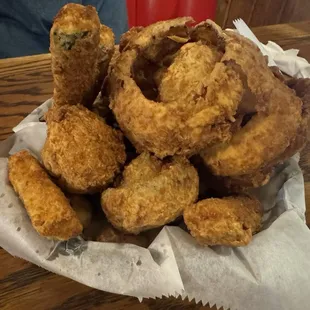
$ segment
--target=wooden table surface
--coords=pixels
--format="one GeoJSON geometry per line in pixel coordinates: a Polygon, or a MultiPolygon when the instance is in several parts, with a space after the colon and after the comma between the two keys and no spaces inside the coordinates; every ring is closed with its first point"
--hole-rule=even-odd
{"type": "MultiPolygon", "coordinates": [[[[62,309],[66,310],[73,309],[92,309],[119,310],[123,309],[134,310],[161,309],[194,309],[207,310],[211,308],[179,299],[171,298],[145,300],[140,304],[137,299],[95,290],[66,278],[56,275],[23,260],[11,256],[0,248],[0,309],[62,309]]],[[[11,129],[21,121],[33,109],[52,96],[52,79],[50,65],[50,54],[0,60],[0,141],[12,134],[11,129]]],[[[310,61],[310,21],[294,24],[284,24],[255,28],[254,32],[263,43],[269,40],[275,41],[285,49],[292,48],[300,49],[300,55],[310,61]]],[[[301,158],[301,166],[304,172],[305,181],[306,199],[307,206],[310,206],[310,155],[309,146],[304,149],[301,158]]],[[[307,213],[307,224],[310,225],[310,217],[307,213]]]]}

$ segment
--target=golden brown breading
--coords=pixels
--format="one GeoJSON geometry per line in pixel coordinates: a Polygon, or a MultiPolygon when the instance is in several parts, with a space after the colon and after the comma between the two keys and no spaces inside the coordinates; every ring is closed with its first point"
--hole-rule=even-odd
{"type": "MultiPolygon", "coordinates": [[[[198,152],[207,146],[224,141],[228,141],[231,137],[230,128],[235,120],[233,116],[236,112],[238,105],[242,98],[244,89],[240,71],[233,62],[217,63],[209,76],[200,78],[205,80],[200,85],[198,94],[193,90],[192,101],[185,100],[182,96],[177,100],[166,102],[156,102],[147,98],[135,79],[132,69],[142,56],[134,49],[129,49],[121,53],[112,69],[110,77],[111,99],[110,105],[121,128],[126,135],[135,146],[139,152],[146,150],[155,153],[157,157],[163,158],[168,155],[191,155],[198,152]]],[[[186,63],[191,64],[193,55],[185,53],[184,57],[188,56],[186,63]]],[[[162,92],[168,95],[170,90],[165,90],[163,85],[162,92]]],[[[207,57],[211,57],[210,63],[214,57],[211,52],[207,57]]],[[[203,62],[205,58],[199,59],[194,60],[203,62]]],[[[171,80],[168,74],[166,79],[171,80]]],[[[138,35],[143,35],[143,30],[138,35]]],[[[147,53],[152,53],[150,48],[147,53]]],[[[187,94],[192,90],[186,90],[187,94]]]]}
{"type": "MultiPolygon", "coordinates": [[[[225,185],[232,192],[241,192],[250,187],[256,187],[261,186],[267,183],[270,177],[272,171],[272,167],[286,160],[298,152],[302,150],[309,138],[310,112],[310,79],[292,79],[286,82],[288,86],[294,90],[296,94],[302,101],[301,115],[296,118],[295,129],[297,124],[297,130],[285,144],[277,151],[274,144],[278,143],[273,141],[279,139],[278,129],[274,130],[269,126],[269,132],[264,132],[268,129],[261,127],[262,131],[258,131],[257,134],[263,134],[261,138],[249,142],[248,148],[252,148],[255,153],[247,154],[247,158],[250,162],[242,168],[249,170],[249,165],[258,160],[258,157],[252,158],[259,152],[261,155],[264,151],[268,152],[269,148],[273,149],[273,159],[262,163],[262,158],[260,155],[260,165],[264,166],[258,170],[248,174],[228,176],[223,178],[225,185]],[[273,131],[274,135],[271,134],[273,131]]],[[[223,149],[219,145],[210,150],[206,151],[205,159],[210,163],[211,159],[214,163],[220,158],[223,160],[222,150],[226,149],[227,156],[234,156],[234,160],[237,155],[228,153],[228,145],[225,145],[223,149]],[[213,157],[213,150],[217,150],[221,154],[217,157],[213,157]],[[207,158],[211,155],[210,159],[207,158]]],[[[249,133],[245,130],[250,127],[245,126],[243,134],[239,133],[233,138],[231,143],[234,143],[238,139],[237,143],[233,147],[237,148],[240,156],[240,148],[242,145],[242,139],[247,139],[249,133]]],[[[286,112],[281,114],[280,106],[276,116],[279,123],[276,128],[282,129],[280,125],[287,126],[287,123],[283,123],[288,116],[286,112]]],[[[285,109],[290,111],[298,106],[295,99],[285,105],[285,109]],[[287,107],[290,105],[294,107],[287,107]]],[[[231,163],[231,170],[236,164],[239,169],[241,167],[237,165],[238,160],[231,163]]],[[[225,165],[224,161],[219,161],[215,165],[225,165]]],[[[241,157],[240,161],[244,163],[246,159],[241,157]]],[[[282,101],[279,100],[278,104],[282,106],[282,101]]],[[[234,148],[230,148],[230,151],[233,152],[234,148]]],[[[260,119],[264,122],[264,116],[260,119]]],[[[292,94],[288,97],[292,99],[292,94]]],[[[254,122],[258,121],[254,117],[254,122]]],[[[246,156],[244,152],[241,156],[246,156]]],[[[227,165],[223,169],[228,169],[227,165]]],[[[288,133],[287,140],[290,135],[288,133]]],[[[283,131],[282,136],[283,139],[283,131]]]]}
{"type": "Polygon", "coordinates": [[[69,202],[63,193],[51,180],[38,161],[27,151],[23,150],[11,156],[8,161],[9,179],[12,184],[15,191],[19,196],[23,202],[33,226],[39,234],[53,239],[66,240],[81,234],[83,228],[76,214],[71,207],[69,202]]]}
{"type": "Polygon", "coordinates": [[[217,145],[210,149],[206,149],[202,156],[208,166],[214,174],[224,176],[235,176],[247,174],[251,174],[272,162],[282,154],[295,136],[302,120],[301,114],[302,102],[291,90],[278,79],[273,74],[269,69],[263,56],[252,42],[245,38],[232,32],[225,32],[221,31],[211,22],[207,22],[210,26],[216,28],[217,33],[221,40],[225,42],[225,51],[222,61],[229,61],[232,59],[239,65],[246,76],[249,89],[256,99],[256,103],[255,107],[257,112],[247,124],[235,134],[230,142],[217,145]]]}
{"type": "Polygon", "coordinates": [[[260,226],[262,214],[261,210],[261,206],[258,200],[244,196],[232,196],[221,199],[213,198],[203,200],[193,205],[186,207],[184,211],[184,221],[191,234],[200,244],[207,245],[245,246],[252,240],[252,234],[258,231],[260,226]]]}
{"type": "Polygon", "coordinates": [[[90,202],[85,197],[81,195],[69,194],[68,196],[70,203],[71,206],[76,213],[84,229],[88,227],[90,225],[92,217],[92,206],[90,202]]]}
{"type": "Polygon", "coordinates": [[[135,146],[139,152],[147,150],[162,158],[168,155],[180,154],[188,156],[202,151],[206,163],[215,174],[223,176],[235,176],[252,174],[273,162],[291,144],[301,123],[301,101],[280,79],[276,78],[267,65],[264,57],[256,46],[251,41],[233,32],[224,31],[212,21],[205,21],[193,28],[186,27],[188,18],[160,22],[144,28],[128,36],[126,47],[121,52],[111,71],[110,81],[111,89],[111,107],[121,128],[135,146]],[[146,82],[142,86],[138,77],[147,75],[135,73],[137,65],[145,62],[139,70],[149,74],[146,82]],[[269,133],[277,129],[277,139],[273,139],[269,133]],[[242,120],[252,117],[247,123],[242,120]],[[165,65],[163,59],[170,59],[165,65]],[[155,66],[156,70],[150,67],[150,63],[155,66]],[[145,84],[150,88],[145,90],[145,84]],[[174,41],[176,37],[182,39],[174,41]],[[175,43],[169,45],[170,40],[175,43]]]}
{"type": "Polygon", "coordinates": [[[174,220],[181,215],[185,207],[196,201],[198,194],[198,176],[196,170],[185,158],[179,157],[175,157],[170,160],[162,161],[147,153],[143,153],[131,162],[125,169],[123,174],[124,178],[120,186],[116,188],[110,188],[103,192],[101,201],[103,210],[111,223],[117,228],[127,232],[136,234],[144,230],[164,225],[174,220]]]}
{"type": "Polygon", "coordinates": [[[41,153],[44,165],[48,171],[58,179],[60,185],[69,192],[74,193],[91,193],[100,191],[108,185],[119,171],[126,158],[125,147],[123,143],[121,133],[111,128],[98,116],[81,105],[72,106],[67,104],[66,106],[56,106],[49,110],[46,117],[48,132],[46,141],[41,153]]]}
{"type": "Polygon", "coordinates": [[[209,77],[213,70],[216,63],[220,61],[222,53],[215,49],[203,44],[200,42],[193,42],[182,46],[174,58],[172,63],[162,75],[159,85],[159,94],[161,102],[168,102],[183,99],[181,100],[193,101],[195,96],[202,96],[204,92],[205,92],[209,82],[209,77]]]}
{"type": "Polygon", "coordinates": [[[79,103],[90,106],[97,95],[94,91],[94,87],[98,73],[98,66],[100,34],[100,22],[95,8],[91,6],[85,6],[73,3],[69,3],[62,8],[55,17],[50,33],[50,50],[52,58],[52,69],[54,81],[54,102],[59,105],[70,104],[74,105],[79,103]]]}

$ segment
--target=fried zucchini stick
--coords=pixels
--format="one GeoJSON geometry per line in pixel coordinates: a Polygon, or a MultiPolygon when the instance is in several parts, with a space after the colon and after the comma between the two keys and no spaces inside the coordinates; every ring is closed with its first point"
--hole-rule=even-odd
{"type": "Polygon", "coordinates": [[[23,150],[11,156],[8,161],[9,173],[9,179],[12,184],[15,191],[22,200],[30,218],[33,226],[37,231],[41,235],[49,238],[61,240],[67,240],[80,234],[83,228],[76,214],[71,207],[69,202],[63,193],[51,180],[38,161],[27,151],[23,150]]]}
{"type": "Polygon", "coordinates": [[[50,32],[50,50],[52,57],[52,70],[54,81],[54,101],[56,105],[72,104],[74,105],[79,103],[88,106],[92,104],[97,95],[94,87],[98,74],[98,67],[100,32],[100,22],[95,8],[91,6],[85,6],[71,3],[64,6],[57,14],[50,32]]]}

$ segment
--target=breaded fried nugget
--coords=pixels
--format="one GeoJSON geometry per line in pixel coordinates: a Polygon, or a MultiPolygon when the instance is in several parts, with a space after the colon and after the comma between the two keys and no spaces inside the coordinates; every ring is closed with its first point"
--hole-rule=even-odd
{"type": "Polygon", "coordinates": [[[192,42],[181,47],[173,61],[164,74],[162,74],[161,81],[159,84],[159,91],[161,102],[168,102],[183,99],[181,100],[193,101],[195,97],[202,96],[206,90],[205,89],[208,85],[209,81],[209,77],[213,70],[216,63],[220,61],[222,53],[211,47],[204,45],[200,42],[192,42]]]}
{"type": "Polygon", "coordinates": [[[80,234],[83,228],[76,214],[71,207],[69,202],[63,193],[51,180],[38,161],[27,151],[23,150],[11,156],[8,161],[9,175],[9,179],[12,184],[15,191],[22,200],[30,218],[33,226],[40,235],[51,238],[61,240],[67,240],[80,234]]]}
{"type": "Polygon", "coordinates": [[[176,156],[170,160],[161,161],[148,153],[143,153],[131,162],[125,169],[123,175],[123,181],[119,187],[107,189],[102,195],[101,201],[103,210],[111,223],[117,228],[129,233],[137,234],[141,231],[164,225],[174,220],[181,215],[185,207],[191,205],[196,201],[198,194],[198,175],[194,167],[185,158],[176,156]]]}
{"type": "Polygon", "coordinates": [[[94,87],[98,74],[98,61],[100,50],[99,46],[100,38],[100,21],[95,8],[91,6],[85,6],[73,3],[69,3],[62,8],[55,17],[53,25],[50,32],[50,50],[52,58],[52,69],[54,81],[54,102],[59,105],[80,103],[89,106],[93,102],[97,95],[94,91],[94,87]]]}
{"type": "Polygon", "coordinates": [[[80,105],[68,105],[64,106],[56,106],[49,110],[46,115],[46,119],[48,128],[47,138],[41,153],[44,165],[49,172],[58,179],[60,186],[72,193],[93,193],[103,190],[113,179],[116,173],[118,173],[126,158],[125,147],[122,140],[122,136],[120,132],[111,128],[99,116],[80,105]]]}
{"type": "Polygon", "coordinates": [[[238,246],[242,246],[246,245],[251,241],[253,233],[257,232],[260,226],[262,214],[260,202],[256,199],[243,196],[232,196],[221,199],[213,198],[203,200],[193,205],[186,207],[184,213],[184,221],[192,236],[202,245],[215,245],[238,246]]]}

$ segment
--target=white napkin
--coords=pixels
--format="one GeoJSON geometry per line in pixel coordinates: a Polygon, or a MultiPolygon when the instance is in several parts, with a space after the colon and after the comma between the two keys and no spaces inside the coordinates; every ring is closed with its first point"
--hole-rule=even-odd
{"type": "Polygon", "coordinates": [[[23,129],[24,128],[29,127],[29,123],[33,124],[31,125],[37,124],[52,105],[54,99],[50,98],[34,110],[28,115],[16,126],[12,129],[14,131],[12,132],[17,132],[23,129]]]}
{"type": "Polygon", "coordinates": [[[272,41],[268,41],[267,45],[262,44],[269,54],[273,59],[280,70],[290,76],[298,78],[310,78],[310,65],[307,60],[303,58],[298,56],[299,50],[295,49],[283,50],[279,45],[272,41]]]}

